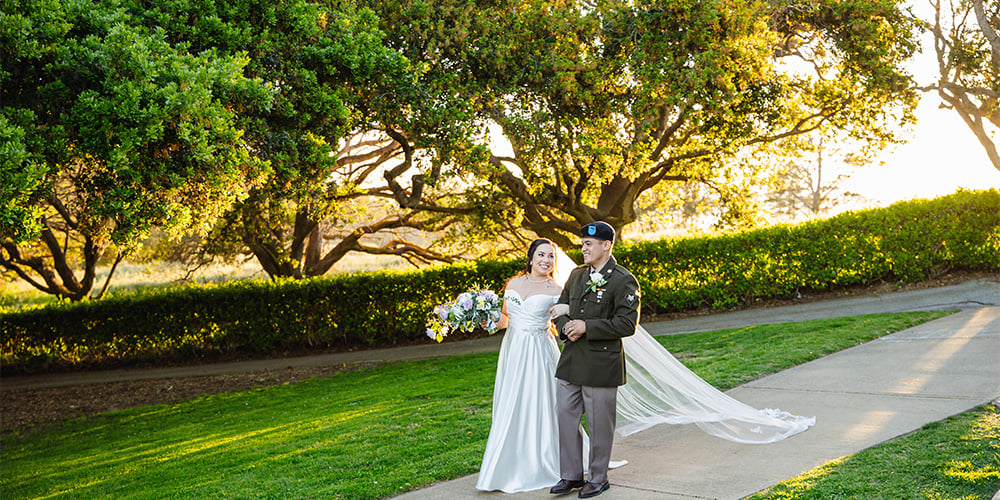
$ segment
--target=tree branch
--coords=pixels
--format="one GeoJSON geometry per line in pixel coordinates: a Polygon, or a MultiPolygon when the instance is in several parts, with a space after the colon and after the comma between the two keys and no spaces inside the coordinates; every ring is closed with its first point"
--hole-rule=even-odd
{"type": "Polygon", "coordinates": [[[55,236],[46,221],[42,219],[45,226],[39,235],[53,259],[55,270],[62,282],[62,288],[64,288],[71,294],[79,291],[80,287],[80,283],[67,263],[64,252],[55,236]]]}
{"type": "MultiPolygon", "coordinates": [[[[655,160],[659,158],[663,151],[670,142],[677,130],[685,123],[685,119],[687,112],[687,107],[681,110],[674,122],[667,128],[666,125],[668,114],[664,106],[660,106],[662,133],[658,131],[659,137],[659,142],[649,156],[650,160],[655,160]]],[[[685,138],[689,138],[690,134],[685,138]]]]}
{"type": "Polygon", "coordinates": [[[989,134],[985,129],[981,114],[973,103],[960,94],[953,95],[942,92],[938,94],[955,109],[983,147],[990,161],[996,169],[1000,170],[1000,153],[998,153],[996,146],[989,134]]]}
{"type": "Polygon", "coordinates": [[[989,43],[991,48],[991,60],[995,70],[1000,70],[1000,37],[993,28],[985,11],[982,0],[972,0],[972,3],[980,29],[989,43]]]}
{"type": "Polygon", "coordinates": [[[55,281],[55,277],[51,270],[47,269],[40,258],[25,259],[21,254],[20,249],[16,244],[10,241],[3,242],[2,248],[6,250],[9,257],[5,257],[0,253],[0,265],[7,269],[12,271],[25,281],[35,288],[45,293],[60,296],[60,288],[55,281]],[[22,265],[26,266],[34,271],[42,277],[45,284],[38,282],[21,268],[22,265]]]}
{"type": "Polygon", "coordinates": [[[361,243],[360,241],[355,243],[355,250],[377,255],[396,255],[402,257],[415,266],[422,264],[426,265],[435,262],[452,263],[458,260],[457,258],[445,255],[432,250],[428,247],[423,247],[402,239],[397,238],[380,246],[368,246],[361,243]]]}
{"type": "Polygon", "coordinates": [[[109,286],[111,279],[120,263],[126,256],[127,252],[119,250],[117,254],[116,258],[106,278],[103,286],[99,293],[95,296],[91,298],[98,299],[102,298],[105,294],[109,286]]]}
{"type": "MultiPolygon", "coordinates": [[[[387,129],[386,133],[401,145],[404,153],[404,160],[397,166],[385,172],[384,177],[396,200],[402,208],[416,208],[421,200],[424,184],[424,176],[419,173],[411,176],[411,191],[408,195],[396,179],[412,167],[414,150],[412,146],[403,134],[391,129],[387,129]]],[[[436,177],[438,167],[434,167],[432,177],[436,177]]]]}

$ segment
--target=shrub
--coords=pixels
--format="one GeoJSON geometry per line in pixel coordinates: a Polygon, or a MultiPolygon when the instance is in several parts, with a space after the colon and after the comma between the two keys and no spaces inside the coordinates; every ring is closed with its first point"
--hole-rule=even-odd
{"type": "MultiPolygon", "coordinates": [[[[424,324],[431,309],[476,284],[496,290],[523,264],[517,260],[470,262],[410,271],[366,272],[305,280],[245,281],[177,287],[111,296],[99,301],[59,304],[0,315],[3,369],[7,373],[87,366],[122,365],[167,359],[214,357],[223,354],[259,355],[283,350],[324,349],[344,350],[425,342],[424,324]]],[[[962,191],[947,197],[898,203],[887,208],[847,213],[825,220],[717,236],[619,244],[614,251],[619,261],[636,275],[644,291],[644,308],[656,311],[675,311],[704,307],[727,308],[765,298],[791,297],[797,292],[886,281],[916,282],[949,269],[1000,270],[1000,191],[973,192],[962,191]]]]}
{"type": "Polygon", "coordinates": [[[1000,192],[991,190],[976,192],[960,191],[953,195],[936,199],[901,202],[886,208],[847,213],[828,219],[809,222],[794,226],[776,226],[734,234],[620,245],[614,252],[620,262],[635,274],[643,288],[645,303],[665,312],[703,307],[724,308],[750,303],[758,299],[792,297],[798,292],[826,290],[835,287],[870,284],[881,281],[898,282],[921,281],[951,269],[1000,270],[1000,192]]]}
{"type": "Polygon", "coordinates": [[[323,349],[345,350],[412,343],[421,336],[429,310],[475,284],[499,290],[507,278],[522,264],[514,261],[464,263],[418,270],[369,272],[303,280],[237,281],[220,284],[192,285],[108,297],[99,301],[55,304],[45,307],[0,315],[4,370],[8,372],[40,371],[75,366],[117,365],[165,359],[179,360],[237,353],[256,355],[282,350],[323,349]]]}

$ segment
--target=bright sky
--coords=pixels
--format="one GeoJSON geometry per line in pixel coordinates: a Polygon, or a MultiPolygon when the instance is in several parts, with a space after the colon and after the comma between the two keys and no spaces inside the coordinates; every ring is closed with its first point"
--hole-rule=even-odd
{"type": "MultiPolygon", "coordinates": [[[[924,94],[916,113],[918,121],[914,134],[907,143],[896,147],[882,155],[884,166],[871,166],[860,169],[844,184],[845,188],[870,198],[880,206],[914,198],[930,198],[953,193],[959,188],[974,189],[1000,188],[1000,172],[989,161],[984,150],[971,131],[953,110],[939,108],[941,100],[935,93],[924,94]]],[[[914,60],[910,69],[920,84],[927,84],[937,79],[937,68],[932,39],[928,36],[922,40],[924,50],[914,60]]],[[[932,11],[925,0],[914,0],[912,4],[917,14],[927,20],[931,20],[932,11]]]]}
{"type": "Polygon", "coordinates": [[[991,165],[984,150],[971,131],[954,111],[939,108],[940,99],[934,94],[928,94],[923,97],[917,112],[918,122],[912,138],[905,144],[900,145],[880,156],[885,165],[860,168],[842,187],[873,200],[876,205],[883,206],[899,201],[917,198],[930,198],[953,193],[959,188],[976,189],[1000,188],[1000,171],[991,165]]]}

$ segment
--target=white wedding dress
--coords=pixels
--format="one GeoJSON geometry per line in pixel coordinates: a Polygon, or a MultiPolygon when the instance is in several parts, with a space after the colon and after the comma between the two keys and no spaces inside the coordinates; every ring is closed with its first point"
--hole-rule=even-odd
{"type": "MultiPolygon", "coordinates": [[[[499,490],[509,493],[536,490],[559,482],[559,458],[557,424],[555,406],[555,370],[560,354],[554,337],[548,333],[548,309],[558,301],[558,296],[532,295],[523,300],[515,290],[507,290],[505,294],[509,324],[500,349],[494,393],[492,424],[477,484],[479,490],[499,490]]],[[[708,434],[739,443],[762,444],[776,442],[806,430],[815,423],[815,418],[798,416],[776,409],[755,409],[729,396],[703,380],[678,361],[642,327],[638,326],[634,335],[623,338],[627,383],[618,388],[616,434],[629,435],[661,423],[678,424],[695,424],[708,434]]],[[[562,286],[574,266],[566,254],[558,249],[556,281],[562,286]]],[[[626,464],[628,460],[612,463],[612,468],[626,464]]]]}
{"type": "Polygon", "coordinates": [[[499,353],[493,400],[492,424],[476,487],[486,491],[499,490],[508,493],[530,491],[551,486],[559,481],[559,454],[555,399],[556,386],[555,369],[560,353],[554,337],[548,332],[547,310],[558,300],[558,296],[536,294],[523,298],[514,290],[506,290],[505,295],[509,323],[499,353]]]}

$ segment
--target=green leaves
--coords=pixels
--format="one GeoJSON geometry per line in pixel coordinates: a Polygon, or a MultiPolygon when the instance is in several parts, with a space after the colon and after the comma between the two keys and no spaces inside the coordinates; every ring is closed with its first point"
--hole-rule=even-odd
{"type": "MultiPolygon", "coordinates": [[[[29,126],[41,132],[41,138],[28,151],[45,159],[52,176],[38,180],[48,185],[60,177],[73,180],[66,195],[84,200],[76,216],[106,218],[117,221],[111,239],[123,244],[131,244],[154,224],[165,227],[196,226],[194,221],[215,218],[231,203],[246,196],[248,188],[259,181],[260,162],[247,153],[230,104],[215,96],[216,89],[226,89],[225,95],[244,94],[255,100],[267,100],[266,90],[241,75],[247,59],[208,52],[196,55],[186,53],[186,47],[171,45],[161,30],[148,31],[137,27],[120,2],[97,6],[69,1],[63,7],[66,23],[75,29],[67,38],[35,39],[36,44],[47,43],[47,47],[20,45],[26,49],[14,56],[22,60],[20,78],[5,81],[3,108],[5,114],[32,112],[36,118],[29,126]],[[77,175],[66,177],[65,172],[74,167],[80,169],[77,175]]],[[[51,15],[38,4],[39,10],[25,13],[32,22],[45,23],[51,15]]]]}
{"type": "Polygon", "coordinates": [[[5,115],[0,115],[0,239],[9,239],[14,242],[27,241],[41,229],[38,220],[41,214],[37,201],[47,194],[42,182],[47,172],[46,165],[39,163],[29,154],[25,140],[25,132],[23,128],[12,122],[5,115]]]}
{"type": "Polygon", "coordinates": [[[4,251],[0,263],[45,292],[76,301],[88,296],[95,282],[95,267],[110,246],[117,245],[119,259],[156,225],[168,231],[206,230],[223,212],[261,182],[266,163],[249,152],[234,110],[265,106],[272,99],[267,87],[242,75],[248,60],[244,54],[205,50],[189,53],[188,44],[171,40],[160,26],[144,27],[126,0],[109,0],[101,2],[24,0],[18,3],[17,14],[3,14],[17,30],[4,27],[3,72],[0,116],[15,129],[11,151],[20,158],[5,163],[4,176],[20,194],[13,200],[22,207],[2,210],[4,251]],[[78,262],[84,277],[78,280],[73,271],[78,262]],[[20,245],[37,237],[41,245],[20,245]]]}

